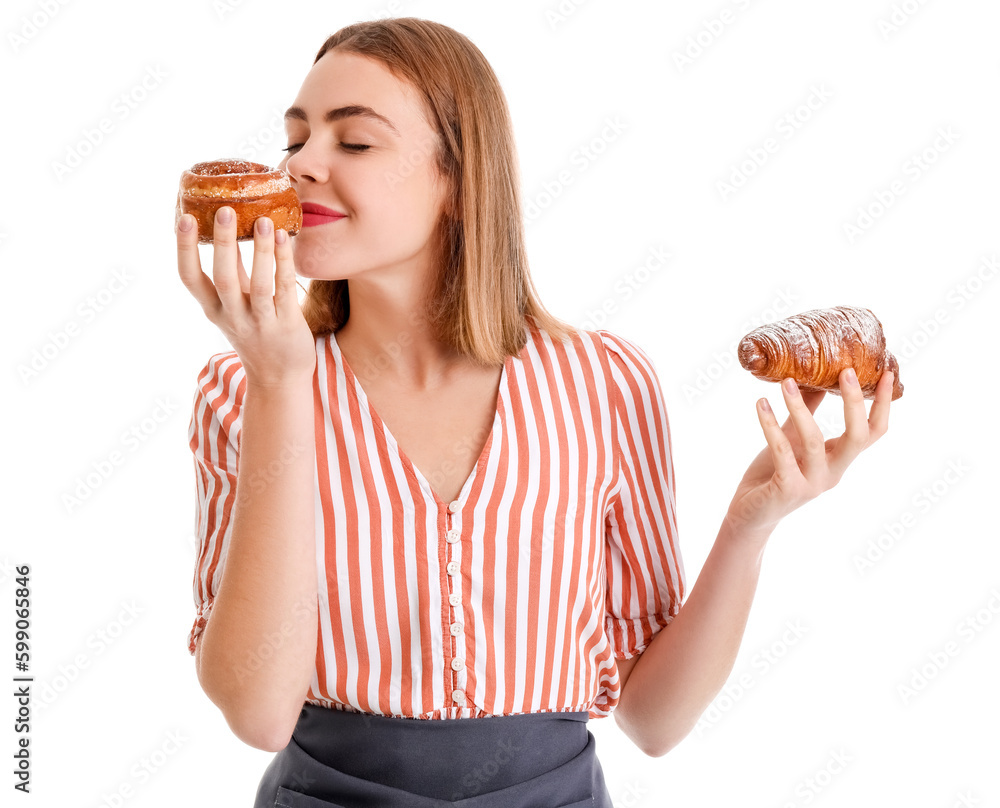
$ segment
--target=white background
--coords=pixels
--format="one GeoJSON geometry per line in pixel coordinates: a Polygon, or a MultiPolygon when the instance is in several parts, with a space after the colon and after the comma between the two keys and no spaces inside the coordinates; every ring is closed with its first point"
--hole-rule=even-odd
{"type": "MultiPolygon", "coordinates": [[[[194,161],[233,155],[277,164],[285,141],[275,114],[290,105],[324,37],[356,19],[412,15],[447,23],[469,36],[490,59],[506,91],[516,126],[525,201],[539,207],[528,226],[531,267],[546,306],[565,320],[629,337],[653,357],[672,422],[682,552],[693,586],[739,478],[764,443],[753,402],[765,395],[784,421],[781,391],[743,372],[734,359],[737,339],[765,319],[838,304],[868,306],[881,318],[907,392],[892,407],[889,433],[855,462],[838,486],[787,518],[773,536],[729,690],[706,714],[705,723],[664,758],[646,758],[609,719],[589,723],[616,806],[1000,806],[997,675],[1000,658],[1000,552],[997,548],[995,378],[998,240],[998,5],[988,2],[632,2],[283,2],[67,2],[14,0],[1,12],[4,192],[0,199],[0,255],[4,278],[5,522],[0,558],[0,670],[13,693],[14,565],[31,564],[32,794],[9,804],[97,806],[250,805],[270,755],[240,743],[199,687],[185,641],[191,624],[195,479],[186,434],[197,374],[212,353],[230,348],[177,277],[172,216],[178,177],[194,161]],[[778,147],[728,195],[719,188],[770,137],[778,147]],[[903,191],[868,223],[859,216],[894,184],[903,191]],[[898,690],[924,665],[930,680],[905,698],[898,690]],[[78,505],[68,500],[88,474],[98,483],[78,505]],[[878,542],[882,556],[862,571],[856,564],[878,542]],[[117,450],[121,461],[103,478],[97,468],[117,450]],[[671,259],[637,274],[658,248],[671,259]]],[[[15,701],[4,702],[1,788],[11,793],[15,701]]],[[[843,425],[842,399],[827,395],[816,416],[830,437],[843,425]]]]}

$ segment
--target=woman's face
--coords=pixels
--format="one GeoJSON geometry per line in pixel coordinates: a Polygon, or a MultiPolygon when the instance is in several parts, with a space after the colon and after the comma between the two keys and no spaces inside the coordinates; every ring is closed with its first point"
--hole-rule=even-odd
{"type": "Polygon", "coordinates": [[[304,226],[291,243],[298,273],[306,277],[327,280],[356,277],[358,273],[389,268],[420,274],[434,268],[439,258],[435,231],[448,188],[436,169],[437,135],[424,116],[422,101],[415,87],[394,77],[382,63],[356,54],[334,50],[325,54],[310,70],[285,120],[290,150],[278,166],[286,170],[304,207],[304,226]],[[312,204],[342,214],[342,219],[309,213],[312,204]]]}

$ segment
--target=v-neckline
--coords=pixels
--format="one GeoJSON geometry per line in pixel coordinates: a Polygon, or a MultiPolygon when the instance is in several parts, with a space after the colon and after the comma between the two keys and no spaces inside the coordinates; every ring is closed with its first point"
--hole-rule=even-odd
{"type": "MultiPolygon", "coordinates": [[[[403,465],[413,476],[422,489],[440,506],[447,506],[451,501],[444,501],[432,487],[427,479],[403,450],[373,406],[359,380],[352,370],[341,349],[334,332],[330,332],[330,339],[338,358],[344,369],[349,389],[353,391],[356,398],[363,406],[372,422],[379,427],[387,444],[393,448],[403,465]]],[[[456,499],[461,502],[465,501],[482,465],[489,459],[496,434],[502,427],[502,418],[504,410],[504,395],[512,370],[513,357],[508,355],[505,359],[498,388],[493,420],[490,431],[482,451],[456,499]]]]}

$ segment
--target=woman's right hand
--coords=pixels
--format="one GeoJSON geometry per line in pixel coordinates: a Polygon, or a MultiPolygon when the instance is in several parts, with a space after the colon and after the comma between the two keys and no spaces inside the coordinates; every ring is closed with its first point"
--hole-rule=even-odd
{"type": "Polygon", "coordinates": [[[279,387],[313,376],[316,362],[315,340],[302,312],[296,293],[296,277],[289,236],[282,230],[275,232],[270,218],[262,217],[255,221],[252,272],[248,279],[236,241],[236,217],[232,207],[221,207],[215,217],[212,280],[201,270],[196,220],[189,214],[182,215],[177,223],[178,270],[183,283],[201,305],[208,319],[219,327],[237,353],[244,367],[248,385],[262,387],[279,387]],[[276,261],[274,292],[271,296],[271,273],[276,261]],[[230,221],[222,222],[227,210],[230,221]]]}

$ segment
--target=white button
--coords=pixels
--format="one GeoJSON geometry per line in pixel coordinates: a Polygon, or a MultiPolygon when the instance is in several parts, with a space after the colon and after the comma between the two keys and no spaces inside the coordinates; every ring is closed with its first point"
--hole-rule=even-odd
{"type": "Polygon", "coordinates": [[[450,630],[452,635],[456,636],[462,633],[463,627],[461,623],[455,623],[451,624],[450,630]]]}
{"type": "Polygon", "coordinates": [[[451,665],[454,671],[461,671],[464,667],[464,660],[460,658],[453,658],[451,665]]]}
{"type": "Polygon", "coordinates": [[[446,536],[447,543],[454,543],[460,540],[460,532],[457,530],[449,530],[446,536]]]}
{"type": "Polygon", "coordinates": [[[446,570],[448,574],[453,576],[458,574],[459,570],[459,566],[458,562],[452,561],[447,564],[446,570]]]}
{"type": "Polygon", "coordinates": [[[459,511],[461,507],[461,505],[458,500],[454,500],[449,504],[448,509],[451,513],[455,513],[459,511]]]}
{"type": "Polygon", "coordinates": [[[465,699],[465,695],[464,691],[460,690],[454,690],[452,694],[453,700],[458,703],[464,703],[465,699]]]}
{"type": "Polygon", "coordinates": [[[460,604],[460,594],[454,593],[449,595],[449,602],[452,606],[456,606],[460,604]]]}

